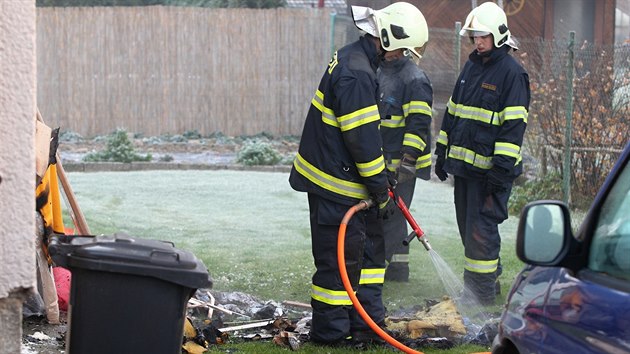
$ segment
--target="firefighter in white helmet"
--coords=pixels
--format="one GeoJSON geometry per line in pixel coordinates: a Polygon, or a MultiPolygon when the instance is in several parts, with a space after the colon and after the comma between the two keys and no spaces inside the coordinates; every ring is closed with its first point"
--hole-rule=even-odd
{"type": "MultiPolygon", "coordinates": [[[[377,73],[377,77],[379,85],[378,98],[379,111],[381,116],[381,131],[386,167],[396,180],[395,195],[402,199],[407,207],[411,207],[417,179],[429,180],[431,169],[431,131],[433,91],[429,78],[413,59],[410,51],[399,49],[386,53],[377,73]]],[[[409,245],[402,243],[409,233],[408,223],[402,213],[395,213],[383,223],[385,238],[385,252],[387,264],[385,275],[385,282],[393,281],[407,282],[409,278],[409,245]]]]}
{"type": "Polygon", "coordinates": [[[460,33],[473,41],[475,47],[458,78],[445,112],[435,150],[436,159],[435,173],[440,180],[446,180],[449,174],[454,176],[454,199],[459,233],[465,249],[464,260],[464,273],[465,295],[471,295],[483,305],[494,304],[496,295],[501,292],[497,277],[501,274],[500,253],[500,237],[498,227],[508,216],[507,206],[514,179],[522,173],[521,147],[527,123],[530,95],[528,73],[508,52],[518,49],[508,27],[507,18],[503,10],[493,2],[485,2],[471,11],[460,33]]]}
{"type": "Polygon", "coordinates": [[[376,93],[378,88],[376,71],[387,51],[405,49],[419,57],[428,39],[428,28],[423,15],[415,6],[404,2],[397,2],[379,10],[363,7],[351,7],[356,26],[366,32],[356,41],[341,48],[333,55],[314,95],[306,118],[298,152],[288,181],[294,190],[308,193],[313,257],[316,269],[312,279],[311,303],[313,310],[310,338],[313,342],[329,345],[347,344],[350,336],[355,340],[371,340],[376,338],[362,335],[371,331],[355,311],[341,281],[337,260],[337,238],[341,221],[350,207],[365,199],[374,199],[375,206],[365,211],[357,212],[347,225],[345,255],[348,275],[360,301],[373,320],[383,326],[385,312],[381,295],[385,269],[382,221],[394,212],[399,212],[388,194],[389,182],[382,150],[382,143],[379,127],[381,118],[378,109],[376,93]]]}
{"type": "Polygon", "coordinates": [[[386,7],[380,10],[373,10],[368,7],[352,6],[352,11],[353,19],[357,27],[373,37],[379,39],[382,47],[378,54],[383,55],[387,51],[392,51],[398,49],[405,49],[411,51],[417,58],[421,58],[424,52],[425,46],[428,41],[428,25],[422,13],[412,4],[405,2],[397,2],[386,7]]]}
{"type": "Polygon", "coordinates": [[[480,37],[492,35],[492,40],[494,47],[499,48],[505,44],[516,50],[518,49],[514,39],[511,36],[510,30],[507,26],[507,17],[504,11],[496,4],[492,2],[486,2],[473,9],[467,16],[466,21],[459,34],[462,36],[467,36],[474,42],[475,37],[480,37]]]}

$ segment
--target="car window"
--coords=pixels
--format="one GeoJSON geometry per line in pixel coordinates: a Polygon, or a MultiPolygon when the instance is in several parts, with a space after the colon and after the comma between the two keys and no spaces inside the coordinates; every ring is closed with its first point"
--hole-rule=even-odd
{"type": "Polygon", "coordinates": [[[620,279],[630,280],[630,165],[626,164],[621,174],[615,183],[602,206],[593,237],[589,259],[589,268],[592,270],[605,273],[620,279]]]}

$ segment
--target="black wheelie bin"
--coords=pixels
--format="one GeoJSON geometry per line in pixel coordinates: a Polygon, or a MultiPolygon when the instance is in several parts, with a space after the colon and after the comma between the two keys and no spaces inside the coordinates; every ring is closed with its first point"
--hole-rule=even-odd
{"type": "Polygon", "coordinates": [[[181,353],[187,302],[199,288],[211,288],[212,282],[206,266],[190,252],[175,248],[173,243],[163,241],[134,238],[126,235],[117,234],[98,236],[53,236],[49,243],[49,252],[55,264],[71,271],[70,305],[68,312],[68,330],[66,336],[66,348],[68,353],[78,354],[161,353],[181,353]]]}

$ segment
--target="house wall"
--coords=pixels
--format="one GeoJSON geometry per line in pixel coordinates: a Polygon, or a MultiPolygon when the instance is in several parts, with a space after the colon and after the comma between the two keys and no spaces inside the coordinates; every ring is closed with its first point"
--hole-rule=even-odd
{"type": "Polygon", "coordinates": [[[616,0],[615,19],[615,44],[626,44],[630,43],[630,0],[616,0]]]}
{"type": "MultiPolygon", "coordinates": [[[[546,39],[559,38],[566,38],[568,31],[572,30],[576,31],[576,37],[594,41],[595,44],[613,44],[614,36],[615,10],[616,0],[524,0],[521,7],[512,7],[514,2],[504,1],[504,6],[508,19],[509,26],[513,35],[518,38],[542,38],[546,39]]],[[[453,28],[455,22],[459,21],[463,24],[474,3],[480,4],[487,1],[481,0],[474,1],[468,0],[406,0],[418,7],[424,14],[430,28],[453,28]]],[[[394,1],[373,0],[369,1],[349,0],[349,5],[373,6],[378,9],[385,6],[394,1]]]]}
{"type": "Polygon", "coordinates": [[[0,1],[0,121],[2,125],[0,132],[0,213],[0,218],[3,222],[0,232],[0,339],[0,353],[19,353],[21,344],[22,299],[26,290],[35,286],[35,193],[34,124],[36,95],[35,31],[36,21],[35,0],[18,0],[14,1],[0,1]]]}

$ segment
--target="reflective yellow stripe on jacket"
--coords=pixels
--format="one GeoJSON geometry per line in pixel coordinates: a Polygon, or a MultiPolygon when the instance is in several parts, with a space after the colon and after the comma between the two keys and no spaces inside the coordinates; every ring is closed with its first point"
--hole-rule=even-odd
{"type": "Polygon", "coordinates": [[[414,134],[406,133],[404,135],[403,142],[403,146],[407,146],[415,148],[422,151],[424,150],[426,146],[426,142],[419,136],[414,134]]]}
{"type": "Polygon", "coordinates": [[[355,163],[359,173],[363,177],[368,177],[379,174],[385,167],[385,161],[382,155],[378,157],[378,158],[366,163],[358,163],[360,162],[355,163]]]}
{"type": "MultiPolygon", "coordinates": [[[[493,167],[492,156],[485,156],[477,153],[473,150],[458,146],[451,146],[447,157],[463,161],[481,169],[489,169],[493,167]]],[[[522,158],[519,151],[515,152],[516,145],[505,143],[495,143],[495,154],[507,155],[516,159],[515,165],[521,162],[522,158]],[[497,145],[509,145],[509,148],[501,150],[496,148],[497,145]]]]}
{"type": "MultiPolygon", "coordinates": [[[[428,167],[432,165],[431,152],[429,152],[417,158],[415,167],[416,169],[417,170],[428,167]]],[[[392,159],[391,164],[387,163],[387,169],[392,172],[395,172],[397,167],[399,166],[401,159],[392,159]]]]}
{"type": "Polygon", "coordinates": [[[423,114],[430,116],[432,115],[432,111],[430,107],[427,102],[421,101],[412,101],[402,106],[403,110],[403,116],[396,115],[392,115],[389,119],[381,121],[381,126],[387,128],[402,128],[406,126],[405,118],[409,115],[418,113],[423,114]]]}
{"type": "Polygon", "coordinates": [[[450,149],[447,157],[463,161],[476,167],[483,169],[490,169],[492,166],[492,156],[485,156],[478,154],[474,151],[466,148],[452,145],[450,149]]]}
{"type": "Polygon", "coordinates": [[[437,143],[445,145],[448,145],[448,135],[445,131],[441,130],[440,131],[437,139],[437,143]]]}
{"type": "Polygon", "coordinates": [[[424,114],[430,116],[432,116],[432,110],[428,103],[423,101],[411,101],[408,103],[403,105],[402,108],[403,108],[404,116],[406,117],[410,114],[424,114]]]}
{"type": "Polygon", "coordinates": [[[403,116],[394,115],[390,115],[390,119],[386,119],[381,121],[381,127],[384,128],[402,128],[406,126],[405,124],[405,120],[403,116]]]}
{"type": "Polygon", "coordinates": [[[508,156],[514,158],[518,161],[520,161],[521,157],[520,152],[520,148],[518,145],[509,143],[501,142],[496,142],[495,145],[494,155],[503,155],[508,156]]]}
{"type": "Polygon", "coordinates": [[[432,164],[431,153],[429,150],[427,153],[417,158],[416,163],[416,168],[417,170],[423,168],[429,167],[432,164]]]}
{"type": "Polygon", "coordinates": [[[350,130],[359,126],[380,120],[380,116],[379,114],[377,105],[372,105],[340,117],[337,118],[341,131],[344,132],[350,130]]]}
{"type": "Polygon", "coordinates": [[[334,111],[324,105],[324,94],[318,89],[311,102],[316,108],[322,112],[322,121],[327,124],[339,128],[343,132],[350,130],[359,126],[380,120],[380,117],[377,105],[374,105],[366,107],[340,117],[335,117],[334,111]]]}
{"type": "Polygon", "coordinates": [[[298,153],[294,161],[294,168],[303,176],[320,187],[335,193],[357,199],[368,199],[369,197],[368,191],[365,185],[340,179],[322,171],[307,161],[298,153]]]}
{"type": "Polygon", "coordinates": [[[324,98],[324,94],[319,90],[317,90],[312,100],[312,105],[316,107],[320,111],[322,112],[322,121],[327,124],[332,126],[339,127],[339,125],[332,109],[325,107],[323,103],[324,98]]]}
{"type": "Polygon", "coordinates": [[[488,124],[497,125],[499,126],[503,124],[505,120],[509,120],[522,119],[527,124],[528,112],[523,106],[506,107],[502,112],[495,112],[481,108],[459,104],[455,104],[450,98],[447,106],[448,112],[455,117],[465,119],[469,119],[487,123],[488,124]]]}
{"type": "MultiPolygon", "coordinates": [[[[498,126],[502,125],[505,121],[522,119],[527,124],[528,113],[524,106],[519,106],[507,107],[502,111],[497,113],[486,109],[458,104],[454,104],[452,100],[449,100],[447,107],[449,113],[457,118],[474,120],[498,126]]],[[[487,156],[481,155],[470,149],[462,146],[452,145],[449,151],[448,157],[465,162],[481,169],[489,169],[493,166],[492,161],[493,156],[487,156]]],[[[519,145],[507,142],[495,142],[493,155],[502,155],[516,159],[515,165],[517,165],[522,161],[521,148],[519,145]]],[[[448,146],[448,135],[445,131],[440,130],[436,143],[448,146]]]]}

